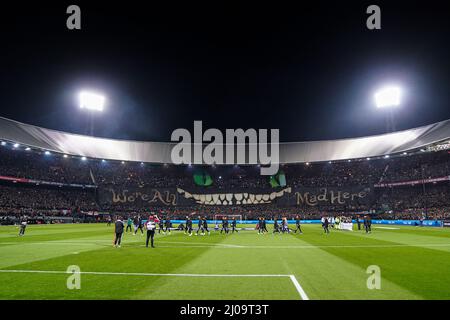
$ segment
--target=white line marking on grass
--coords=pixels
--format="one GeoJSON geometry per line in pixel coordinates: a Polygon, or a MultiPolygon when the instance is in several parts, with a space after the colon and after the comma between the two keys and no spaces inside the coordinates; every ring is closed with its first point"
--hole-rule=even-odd
{"type": "Polygon", "coordinates": [[[379,226],[375,226],[372,228],[379,229],[384,229],[393,230],[397,230],[401,228],[396,227],[387,227],[379,226]]]}
{"type": "MultiPolygon", "coordinates": [[[[450,243],[432,244],[402,244],[358,245],[303,245],[281,246],[250,246],[242,245],[220,244],[194,243],[182,242],[182,244],[192,244],[190,245],[176,245],[180,242],[162,241],[158,241],[158,243],[169,243],[174,244],[173,246],[169,245],[157,246],[160,248],[202,248],[235,249],[309,249],[332,248],[384,248],[407,247],[449,247],[450,243]]],[[[56,241],[40,242],[0,242],[0,245],[16,245],[18,244],[25,245],[95,245],[109,247],[112,245],[101,244],[89,241],[81,242],[60,242],[56,241]]],[[[127,246],[141,243],[141,241],[125,241],[121,244],[127,246]]],[[[113,242],[109,241],[107,242],[111,243],[113,242]]],[[[146,246],[142,244],[141,246],[146,246]]]]}
{"type": "MultiPolygon", "coordinates": [[[[231,247],[227,246],[207,245],[209,244],[187,246],[187,245],[180,246],[172,245],[174,246],[166,245],[158,245],[157,248],[206,248],[229,249],[285,249],[310,249],[333,248],[384,248],[407,247],[449,247],[450,243],[448,244],[418,244],[412,245],[406,244],[402,244],[394,245],[396,244],[388,245],[322,245],[316,246],[312,245],[296,246],[241,246],[231,247]]],[[[144,244],[140,246],[145,246],[144,244]]]]}
{"type": "Polygon", "coordinates": [[[95,272],[89,271],[73,272],[49,270],[16,270],[0,269],[0,273],[26,273],[49,274],[76,274],[99,275],[128,276],[151,276],[184,277],[243,277],[243,278],[247,277],[252,278],[261,277],[289,277],[296,289],[300,296],[304,300],[309,300],[307,295],[297,280],[294,275],[280,274],[188,274],[166,273],[143,273],[121,272],[95,272]]]}
{"type": "Polygon", "coordinates": [[[206,246],[204,245],[214,246],[233,247],[243,247],[242,245],[238,245],[219,243],[208,243],[190,242],[172,241],[157,241],[160,243],[180,244],[199,245],[206,246]]]}
{"type": "Polygon", "coordinates": [[[303,300],[309,300],[309,298],[294,275],[291,275],[289,276],[295,287],[303,300]]]}

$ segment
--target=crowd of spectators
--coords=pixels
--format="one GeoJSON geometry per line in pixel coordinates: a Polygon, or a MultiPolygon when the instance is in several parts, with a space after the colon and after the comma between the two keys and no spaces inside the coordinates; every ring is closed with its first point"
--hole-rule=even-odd
{"type": "MultiPolygon", "coordinates": [[[[80,158],[15,149],[1,146],[0,151],[0,176],[4,176],[71,184],[71,183],[96,185],[100,188],[109,185],[128,187],[182,188],[189,191],[212,192],[216,190],[228,190],[232,192],[251,189],[270,189],[269,177],[260,175],[260,168],[256,166],[212,166],[208,167],[161,165],[114,161],[104,161],[89,159],[84,161],[80,158]],[[194,184],[193,175],[198,169],[208,173],[213,178],[213,185],[208,188],[194,184]]],[[[342,215],[373,211],[384,217],[418,218],[425,214],[430,217],[448,217],[450,202],[450,192],[449,181],[437,183],[417,184],[413,186],[374,188],[373,202],[343,206],[298,207],[279,207],[275,204],[256,206],[213,206],[177,207],[173,208],[159,207],[152,208],[155,212],[176,217],[183,217],[192,213],[200,213],[211,217],[217,214],[238,214],[247,219],[252,219],[260,215],[293,217],[299,213],[306,218],[318,218],[325,212],[331,212],[342,215]]],[[[343,161],[330,163],[297,164],[281,165],[280,169],[285,173],[288,187],[298,188],[365,186],[373,186],[380,183],[407,181],[450,176],[450,154],[446,151],[441,151],[384,159],[343,161]]],[[[141,208],[127,205],[107,206],[99,203],[95,189],[59,187],[48,187],[19,183],[15,184],[4,181],[0,186],[0,215],[42,214],[46,212],[58,213],[62,215],[76,215],[83,212],[116,211],[125,213],[138,212],[141,208]]]]}

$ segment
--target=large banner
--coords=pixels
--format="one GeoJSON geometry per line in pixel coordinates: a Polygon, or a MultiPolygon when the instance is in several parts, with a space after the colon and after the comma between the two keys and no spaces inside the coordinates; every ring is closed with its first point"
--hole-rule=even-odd
{"type": "Polygon", "coordinates": [[[146,187],[142,188],[134,187],[121,187],[111,186],[109,187],[105,187],[99,188],[98,196],[101,203],[109,203],[107,204],[135,207],[158,206],[174,206],[191,204],[193,203],[180,198],[175,188],[154,188],[146,187]]]}
{"type": "Polygon", "coordinates": [[[372,200],[372,188],[363,186],[353,187],[311,188],[284,188],[274,192],[273,189],[259,190],[250,189],[245,192],[219,192],[209,191],[208,188],[201,190],[190,191],[179,188],[156,188],[146,187],[142,188],[134,187],[126,187],[110,186],[99,188],[99,199],[101,203],[107,203],[115,205],[138,207],[155,206],[174,206],[199,205],[225,206],[234,205],[250,205],[273,204],[281,207],[292,206],[312,207],[331,206],[352,206],[360,204],[370,204],[372,200]]]}
{"type": "Polygon", "coordinates": [[[351,206],[361,204],[370,204],[373,199],[373,189],[367,186],[356,186],[352,187],[334,187],[312,188],[298,188],[294,189],[290,197],[289,201],[290,205],[311,207],[330,206],[351,206]]]}

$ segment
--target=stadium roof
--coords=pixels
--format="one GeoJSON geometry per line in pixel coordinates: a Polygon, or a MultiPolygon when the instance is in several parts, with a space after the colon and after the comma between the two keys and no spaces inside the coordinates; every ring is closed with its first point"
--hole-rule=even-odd
{"type": "MultiPolygon", "coordinates": [[[[100,138],[69,133],[39,127],[0,117],[0,139],[31,147],[58,153],[92,158],[153,163],[171,163],[171,151],[175,143],[134,141],[100,138]]],[[[280,164],[333,161],[374,157],[413,151],[450,139],[450,119],[444,121],[412,129],[379,135],[345,139],[302,142],[280,143],[280,164]]]]}

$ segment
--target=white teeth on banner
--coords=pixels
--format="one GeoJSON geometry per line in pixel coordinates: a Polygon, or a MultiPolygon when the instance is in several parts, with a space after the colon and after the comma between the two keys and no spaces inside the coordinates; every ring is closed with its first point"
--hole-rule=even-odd
{"type": "Polygon", "coordinates": [[[232,194],[234,193],[220,194],[192,194],[182,189],[177,188],[177,192],[182,195],[187,199],[193,198],[197,203],[205,205],[219,205],[248,204],[265,204],[270,203],[277,198],[282,197],[286,193],[291,193],[291,187],[282,190],[278,192],[273,192],[269,194],[258,194],[240,193],[232,194]]]}

